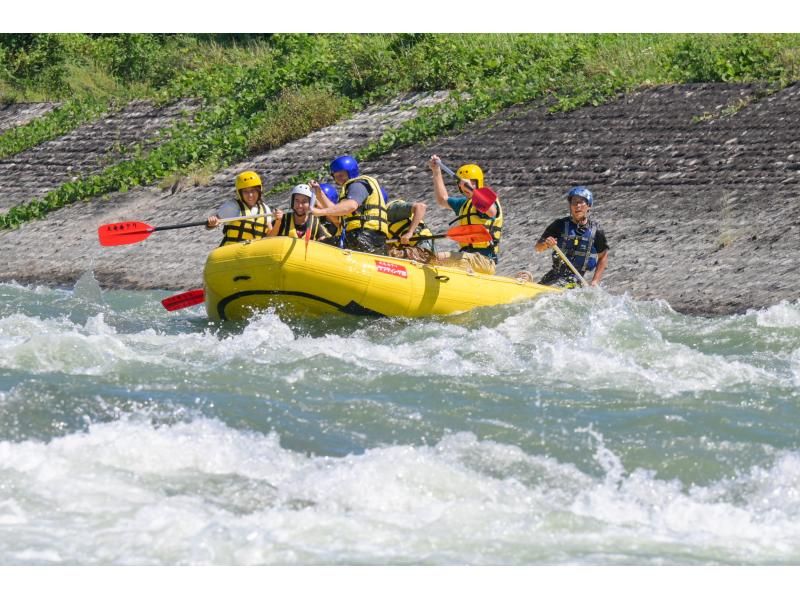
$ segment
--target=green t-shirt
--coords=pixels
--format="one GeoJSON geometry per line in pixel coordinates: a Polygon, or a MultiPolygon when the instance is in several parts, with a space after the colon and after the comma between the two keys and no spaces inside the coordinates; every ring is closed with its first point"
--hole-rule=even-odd
{"type": "Polygon", "coordinates": [[[387,207],[387,216],[390,223],[398,222],[399,221],[412,218],[413,210],[413,204],[403,200],[392,200],[387,207]]]}

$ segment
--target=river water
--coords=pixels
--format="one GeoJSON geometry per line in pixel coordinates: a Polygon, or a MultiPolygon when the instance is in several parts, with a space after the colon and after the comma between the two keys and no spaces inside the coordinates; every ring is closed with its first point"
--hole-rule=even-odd
{"type": "Polygon", "coordinates": [[[241,325],[207,323],[202,305],[169,313],[158,302],[171,293],[106,291],[87,272],[71,290],[0,283],[0,565],[21,564],[315,564],[439,565],[800,564],[800,301],[718,319],[678,315],[666,304],[587,290],[449,317],[420,320],[338,318],[286,321],[266,312],[241,325]]]}

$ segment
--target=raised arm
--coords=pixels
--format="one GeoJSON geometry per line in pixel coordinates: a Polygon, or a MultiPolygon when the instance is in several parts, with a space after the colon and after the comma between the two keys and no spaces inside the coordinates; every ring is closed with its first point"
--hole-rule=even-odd
{"type": "Polygon", "coordinates": [[[429,164],[432,172],[434,196],[437,203],[440,207],[449,208],[447,201],[448,193],[443,178],[441,169],[439,163],[439,157],[436,155],[432,155],[429,164]]]}

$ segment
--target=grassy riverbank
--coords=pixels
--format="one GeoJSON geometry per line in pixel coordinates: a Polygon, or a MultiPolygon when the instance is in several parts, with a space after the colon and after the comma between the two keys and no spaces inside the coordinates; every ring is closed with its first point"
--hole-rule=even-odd
{"type": "MultiPolygon", "coordinates": [[[[0,228],[11,228],[75,201],[199,172],[213,172],[252,154],[276,147],[325,126],[365,106],[407,91],[453,90],[449,101],[428,109],[358,152],[359,159],[372,159],[399,147],[426,141],[518,103],[545,98],[555,111],[602,103],[617,94],[660,83],[766,81],[778,89],[800,78],[800,35],[734,34],[552,34],[536,35],[488,34],[174,35],[1,34],[0,39],[0,102],[57,101],[63,104],[46,115],[0,135],[0,157],[5,158],[59,136],[133,99],[148,98],[163,104],[184,97],[201,97],[203,105],[190,122],[177,125],[162,135],[162,143],[96,175],[71,181],[41,197],[16,206],[0,217],[0,228]]],[[[313,173],[299,173],[284,186],[313,173]]]]}

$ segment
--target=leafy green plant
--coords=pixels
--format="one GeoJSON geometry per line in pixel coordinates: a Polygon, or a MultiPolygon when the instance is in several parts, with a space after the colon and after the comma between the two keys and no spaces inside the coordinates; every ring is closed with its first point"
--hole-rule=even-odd
{"type": "Polygon", "coordinates": [[[76,127],[106,112],[112,106],[107,102],[91,100],[65,102],[43,116],[28,123],[8,130],[0,135],[0,158],[4,158],[39,144],[53,138],[67,133],[76,127]]]}
{"type": "MultiPolygon", "coordinates": [[[[0,217],[0,228],[10,228],[75,201],[169,179],[176,181],[193,171],[213,171],[327,125],[358,108],[405,91],[452,89],[450,100],[424,110],[356,152],[360,159],[374,159],[401,146],[427,141],[518,103],[546,99],[551,110],[566,110],[606,102],[615,95],[645,85],[699,81],[768,81],[783,86],[800,72],[800,35],[510,34],[398,34],[388,35],[226,34],[222,35],[84,34],[0,34],[0,89],[4,94],[31,98],[49,94],[78,95],[47,115],[0,136],[0,157],[7,157],[62,134],[133,97],[149,97],[162,104],[183,97],[202,98],[202,108],[190,119],[163,131],[157,148],[137,147],[127,160],[109,166],[102,174],[70,181],[42,197],[13,208],[0,217]]],[[[275,187],[274,191],[325,172],[322,166],[318,172],[300,173],[275,187]]]]}

